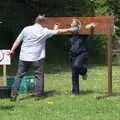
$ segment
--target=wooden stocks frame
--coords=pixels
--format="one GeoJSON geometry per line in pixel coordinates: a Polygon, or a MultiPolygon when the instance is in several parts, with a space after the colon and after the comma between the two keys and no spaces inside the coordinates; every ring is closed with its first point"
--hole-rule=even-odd
{"type": "MultiPolygon", "coordinates": [[[[70,26],[72,19],[79,19],[81,22],[81,29],[79,34],[86,34],[90,35],[88,34],[101,35],[106,35],[108,39],[107,42],[107,56],[108,60],[107,58],[108,64],[108,91],[107,95],[110,96],[112,95],[112,36],[111,36],[114,30],[114,17],[112,16],[102,16],[100,17],[57,17],[47,18],[46,23],[47,23],[47,27],[51,29],[53,29],[53,25],[57,23],[61,24],[60,25],[60,28],[66,28],[70,27],[70,26]],[[96,27],[94,28],[91,27],[91,29],[86,29],[85,26],[86,25],[90,23],[95,23],[96,25],[96,27]]],[[[68,34],[70,34],[69,32],[68,34]]]]}

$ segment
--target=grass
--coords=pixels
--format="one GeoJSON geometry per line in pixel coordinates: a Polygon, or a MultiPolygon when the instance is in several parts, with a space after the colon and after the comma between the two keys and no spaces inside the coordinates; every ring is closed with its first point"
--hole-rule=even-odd
{"type": "MultiPolygon", "coordinates": [[[[5,120],[120,120],[120,96],[114,96],[106,98],[101,99],[97,99],[97,97],[102,96],[104,96],[106,91],[107,91],[107,68],[104,66],[94,66],[89,68],[89,77],[87,81],[83,81],[80,77],[80,85],[81,93],[79,96],[75,97],[71,97],[70,93],[71,87],[71,69],[66,66],[65,66],[57,65],[59,66],[49,65],[49,69],[45,69],[46,73],[45,74],[45,90],[48,94],[48,97],[44,99],[40,100],[36,100],[33,98],[29,98],[28,99],[27,94],[21,94],[16,102],[12,102],[11,103],[9,99],[0,99],[0,119],[5,120]]],[[[113,90],[118,93],[120,90],[119,83],[119,81],[116,81],[120,79],[119,71],[120,67],[118,66],[114,66],[113,69],[113,80],[114,85],[113,90]]],[[[11,69],[10,74],[12,74],[12,70],[11,69]]]]}

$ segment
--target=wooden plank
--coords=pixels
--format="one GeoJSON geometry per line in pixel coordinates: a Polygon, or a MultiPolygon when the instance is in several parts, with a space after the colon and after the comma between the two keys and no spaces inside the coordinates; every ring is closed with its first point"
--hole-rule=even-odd
{"type": "Polygon", "coordinates": [[[110,35],[108,35],[108,96],[111,96],[112,94],[112,36],[110,35]]]}
{"type": "Polygon", "coordinates": [[[7,77],[6,72],[6,65],[3,65],[3,86],[6,86],[7,85],[6,80],[7,77]]]}
{"type": "Polygon", "coordinates": [[[111,16],[103,16],[101,17],[59,17],[47,18],[46,23],[47,23],[47,27],[51,29],[53,28],[54,24],[58,23],[62,24],[60,26],[60,28],[66,28],[70,27],[70,26],[72,19],[79,19],[81,21],[82,27],[80,31],[80,34],[91,34],[93,31],[93,34],[101,34],[105,35],[112,34],[114,29],[114,18],[111,16]],[[87,29],[84,27],[88,24],[90,24],[91,23],[95,23],[96,25],[95,29],[87,29]]]}
{"type": "Polygon", "coordinates": [[[120,52],[120,49],[115,49],[111,51],[115,52],[113,53],[120,52]]]}

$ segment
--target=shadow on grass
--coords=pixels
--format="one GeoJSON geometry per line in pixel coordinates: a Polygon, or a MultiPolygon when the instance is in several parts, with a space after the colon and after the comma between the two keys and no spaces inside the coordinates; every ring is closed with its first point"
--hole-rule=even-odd
{"type": "Polygon", "coordinates": [[[120,92],[114,92],[113,91],[112,96],[120,96],[120,92]]]}
{"type": "Polygon", "coordinates": [[[4,106],[0,106],[0,110],[14,110],[15,106],[13,105],[8,105],[4,106]]]}
{"type": "MultiPolygon", "coordinates": [[[[43,99],[57,95],[61,95],[59,96],[64,95],[71,95],[71,92],[69,91],[63,91],[49,90],[51,91],[47,91],[43,94],[45,94],[45,97],[41,99],[43,99]]],[[[101,92],[97,91],[97,92],[90,90],[81,90],[79,94],[80,95],[86,95],[90,94],[95,93],[103,94],[105,92],[101,92]]],[[[35,97],[31,94],[28,94],[28,95],[21,98],[19,99],[21,100],[25,100],[30,99],[35,97]]]]}
{"type": "Polygon", "coordinates": [[[57,94],[59,93],[55,90],[49,90],[51,91],[47,91],[44,93],[48,96],[55,96],[53,95],[57,94]]]}
{"type": "Polygon", "coordinates": [[[99,100],[107,98],[120,96],[120,92],[113,92],[112,95],[108,95],[108,93],[105,93],[105,95],[99,96],[96,97],[97,100],[99,100]]]}
{"type": "MultiPolygon", "coordinates": [[[[47,91],[43,94],[45,95],[44,98],[44,99],[48,97],[53,96],[58,93],[54,90],[49,90],[51,91],[47,91]]],[[[36,97],[32,94],[28,94],[28,95],[21,98],[20,100],[24,100],[33,98],[36,97]]],[[[43,99],[42,96],[41,99],[43,99]]]]}
{"type": "Polygon", "coordinates": [[[82,90],[81,89],[80,94],[83,95],[94,93],[94,91],[90,90],[82,90]]]}

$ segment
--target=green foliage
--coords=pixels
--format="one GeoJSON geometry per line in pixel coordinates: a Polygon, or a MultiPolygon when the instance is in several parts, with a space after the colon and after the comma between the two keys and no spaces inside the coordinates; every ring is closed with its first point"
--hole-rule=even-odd
{"type": "Polygon", "coordinates": [[[108,12],[108,8],[109,8],[107,4],[107,0],[95,0],[96,9],[95,10],[95,15],[98,16],[104,16],[110,14],[108,12]]]}
{"type": "Polygon", "coordinates": [[[88,43],[89,47],[91,50],[91,54],[89,59],[90,63],[99,64],[97,63],[101,64],[106,63],[106,57],[107,47],[106,49],[107,45],[107,41],[106,43],[107,39],[105,36],[99,36],[101,35],[97,36],[98,35],[94,36],[90,36],[88,43]]]}
{"type": "Polygon", "coordinates": [[[120,38],[120,0],[108,0],[109,10],[112,15],[114,15],[115,19],[115,23],[117,30],[116,28],[116,33],[120,38]]]}
{"type": "Polygon", "coordinates": [[[62,62],[68,63],[70,62],[69,57],[68,42],[69,36],[65,35],[58,35],[53,37],[49,40],[48,40],[46,45],[47,49],[46,54],[47,54],[46,57],[46,61],[49,63],[55,64],[58,63],[62,63],[60,62],[64,63],[62,62]]]}

